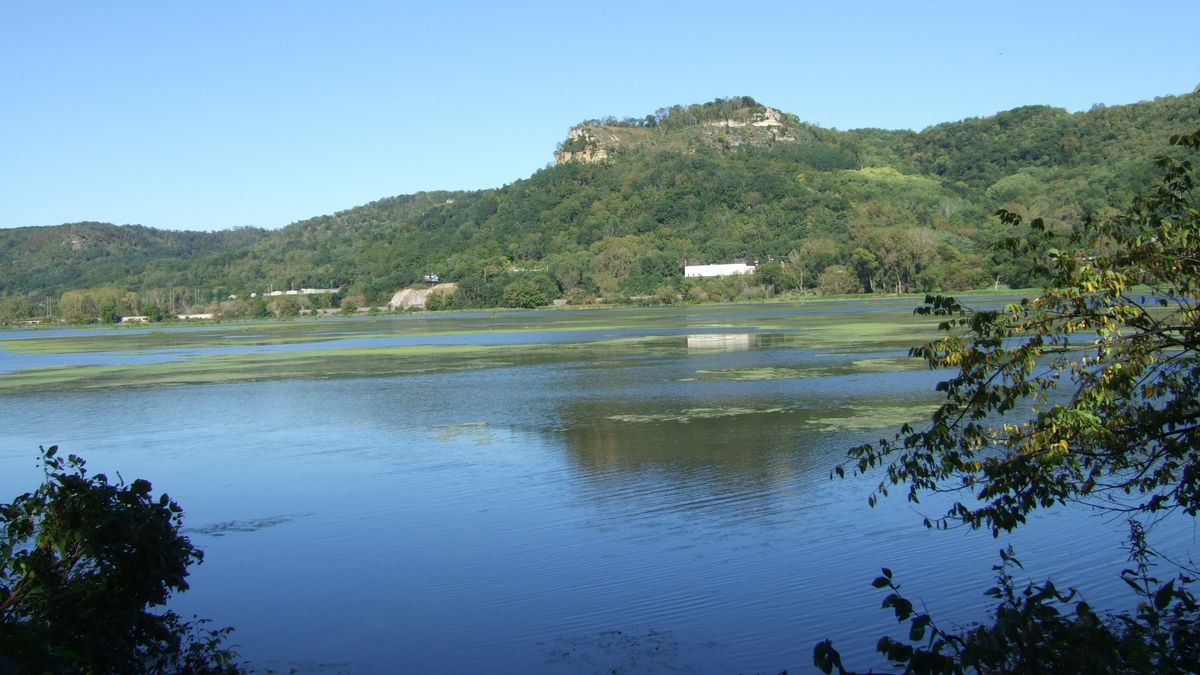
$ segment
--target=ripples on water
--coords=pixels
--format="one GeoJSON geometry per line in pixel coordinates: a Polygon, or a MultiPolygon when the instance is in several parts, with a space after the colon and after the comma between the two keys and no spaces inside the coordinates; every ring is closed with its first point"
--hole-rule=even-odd
{"type": "MultiPolygon", "coordinates": [[[[85,455],[94,469],[146,477],[184,504],[190,536],[207,553],[176,609],[234,625],[242,654],[257,666],[311,672],[751,672],[808,671],[813,643],[831,636],[854,667],[883,666],[871,651],[879,635],[898,632],[869,583],[883,564],[892,568],[909,594],[949,621],[976,617],[1001,542],[978,533],[925,531],[911,506],[894,497],[873,511],[864,505],[869,480],[829,481],[828,472],[849,446],[889,432],[828,422],[928,401],[937,374],[924,371],[831,374],[750,381],[719,377],[737,368],[800,373],[863,357],[802,350],[766,337],[742,350],[690,350],[680,336],[675,347],[635,349],[597,361],[584,360],[388,378],[270,382],[1,397],[10,429],[0,450],[0,490],[13,495],[37,479],[33,448],[54,442],[85,455]]],[[[1082,583],[1094,605],[1121,606],[1129,600],[1111,583],[1122,565],[1122,523],[1066,512],[1041,516],[1014,540],[1030,574],[1082,583]]],[[[1166,533],[1183,550],[1195,545],[1190,524],[1169,524],[1166,533]]]]}

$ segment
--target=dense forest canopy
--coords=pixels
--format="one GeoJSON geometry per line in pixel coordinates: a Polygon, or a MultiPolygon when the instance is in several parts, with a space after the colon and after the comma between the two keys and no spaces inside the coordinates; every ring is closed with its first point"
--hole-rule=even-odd
{"type": "Polygon", "coordinates": [[[506,287],[519,280],[540,290],[532,297],[692,299],[742,297],[788,291],[839,293],[957,290],[1036,283],[1030,262],[995,255],[991,243],[1012,234],[991,215],[1000,208],[1045,221],[1050,231],[1070,232],[1090,214],[1105,214],[1148,185],[1153,174],[1153,158],[1168,152],[1166,137],[1200,127],[1200,98],[1195,93],[1128,105],[1100,106],[1076,114],[1045,106],[1026,106],[988,117],[936,125],[920,132],[871,129],[840,131],[808,124],[744,96],[661,109],[643,118],[590,120],[574,128],[559,150],[588,151],[498,189],[469,192],[429,192],[393,197],[270,231],[249,228],[203,233],[90,223],[0,230],[0,321],[53,314],[68,291],[91,298],[82,314],[100,318],[101,290],[131,294],[126,304],[155,303],[170,313],[192,308],[228,309],[229,296],[301,287],[338,287],[370,304],[381,304],[395,292],[433,273],[460,286],[446,306],[503,305],[506,287]],[[762,263],[753,279],[696,284],[681,277],[683,264],[756,260],[762,263]]]}

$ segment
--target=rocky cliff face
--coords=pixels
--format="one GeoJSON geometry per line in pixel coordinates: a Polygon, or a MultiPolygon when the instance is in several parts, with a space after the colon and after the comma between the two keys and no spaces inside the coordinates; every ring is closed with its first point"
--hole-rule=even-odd
{"type": "Polygon", "coordinates": [[[761,128],[774,127],[784,127],[782,115],[777,110],[767,107],[760,111],[753,111],[744,119],[729,119],[709,122],[707,126],[713,126],[731,128],[743,128],[748,126],[761,128]]]}
{"type": "Polygon", "coordinates": [[[427,300],[432,293],[447,294],[453,293],[458,285],[454,283],[439,283],[427,289],[418,289],[408,288],[397,291],[387,305],[391,309],[425,309],[427,300]]]}
{"type": "Polygon", "coordinates": [[[706,147],[724,151],[744,145],[754,146],[777,142],[793,142],[806,134],[794,119],[768,107],[735,110],[720,119],[654,127],[648,126],[611,125],[595,122],[584,123],[570,129],[566,140],[560,144],[555,154],[556,164],[572,162],[595,163],[611,159],[621,150],[636,151],[663,149],[691,152],[706,147]]]}
{"type": "Polygon", "coordinates": [[[567,139],[555,154],[556,163],[561,164],[572,161],[591,163],[603,161],[609,157],[609,147],[619,145],[621,140],[618,135],[600,126],[589,126],[576,126],[568,132],[567,139]]]}

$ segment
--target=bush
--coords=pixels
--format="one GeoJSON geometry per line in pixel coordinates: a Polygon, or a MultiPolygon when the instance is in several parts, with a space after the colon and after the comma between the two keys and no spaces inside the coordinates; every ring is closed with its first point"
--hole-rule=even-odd
{"type": "Polygon", "coordinates": [[[294,296],[283,296],[270,303],[277,317],[284,319],[290,319],[299,316],[300,312],[300,305],[294,296]]]}
{"type": "Polygon", "coordinates": [[[247,306],[246,317],[254,319],[260,319],[269,317],[271,312],[265,299],[259,296],[251,298],[247,306]]]}
{"type": "Polygon", "coordinates": [[[503,293],[504,305],[508,307],[534,308],[546,305],[550,300],[549,294],[533,279],[521,277],[506,286],[503,293]]]}
{"type": "Polygon", "coordinates": [[[658,302],[665,304],[674,304],[680,300],[681,296],[675,288],[667,283],[658,287],[655,292],[655,296],[658,302]]]}
{"type": "Polygon", "coordinates": [[[181,533],[182,509],[165,494],[153,498],[148,480],[111,483],[104,474],[87,475],[84,461],[73,454],[63,460],[55,446],[43,451],[44,484],[0,507],[0,672],[158,673],[162,672],[237,673],[233,653],[221,646],[230,629],[207,630],[201,622],[186,622],[173,612],[160,610],[172,593],[187,590],[188,566],[201,563],[203,556],[181,533]]]}
{"type": "Polygon", "coordinates": [[[435,311],[447,308],[447,300],[450,294],[444,293],[430,293],[426,296],[424,308],[429,311],[435,311]]]}
{"type": "Polygon", "coordinates": [[[582,305],[593,304],[595,301],[595,295],[580,287],[576,287],[569,290],[566,295],[567,302],[571,305],[582,305]]]}

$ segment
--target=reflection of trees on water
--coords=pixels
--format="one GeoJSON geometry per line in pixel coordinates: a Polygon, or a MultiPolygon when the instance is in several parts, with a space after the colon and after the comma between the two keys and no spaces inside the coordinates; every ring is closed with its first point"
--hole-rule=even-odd
{"type": "Polygon", "coordinates": [[[669,408],[640,405],[632,415],[629,400],[589,400],[569,405],[563,416],[570,426],[558,431],[579,478],[578,484],[587,499],[625,507],[620,511],[710,515],[739,519],[779,513],[782,502],[818,482],[827,483],[829,470],[846,447],[828,434],[811,430],[805,419],[811,412],[772,406],[763,403],[721,406],[719,400],[700,404],[714,407],[669,408]]]}
{"type": "MultiPolygon", "coordinates": [[[[537,429],[563,449],[573,475],[572,486],[586,500],[602,504],[612,517],[636,518],[648,514],[712,515],[725,522],[780,513],[845,498],[851,482],[831,483],[828,475],[850,447],[891,432],[909,418],[899,419],[932,388],[929,371],[893,371],[891,360],[879,367],[880,357],[895,357],[894,352],[833,352],[797,347],[797,335],[714,330],[581,350],[578,367],[558,368],[534,397],[554,409],[542,415],[558,421],[537,429]]],[[[510,391],[511,398],[530,394],[510,391]]]]}

